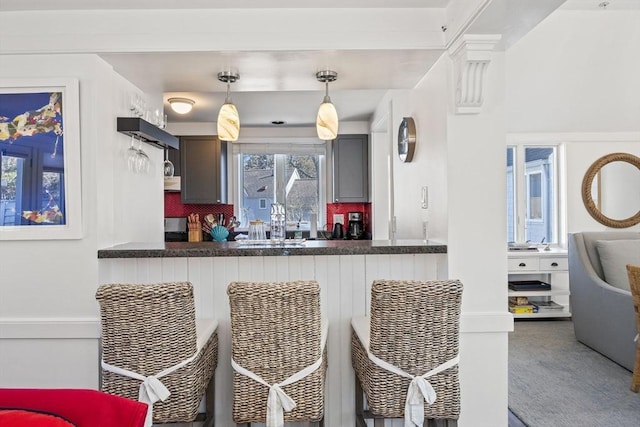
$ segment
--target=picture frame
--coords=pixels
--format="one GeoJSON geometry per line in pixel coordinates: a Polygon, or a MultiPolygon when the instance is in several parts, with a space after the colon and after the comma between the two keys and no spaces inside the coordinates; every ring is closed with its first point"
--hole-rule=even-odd
{"type": "Polygon", "coordinates": [[[75,78],[19,78],[13,79],[1,78],[0,86],[0,240],[44,240],[81,239],[83,235],[82,220],[79,95],[79,81],[75,78]]]}

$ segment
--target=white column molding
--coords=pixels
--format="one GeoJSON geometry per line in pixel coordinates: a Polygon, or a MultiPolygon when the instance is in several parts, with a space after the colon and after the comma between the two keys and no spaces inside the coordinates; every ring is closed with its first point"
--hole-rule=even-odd
{"type": "Polygon", "coordinates": [[[479,114],[483,103],[483,88],[486,70],[491,60],[492,52],[495,46],[501,38],[501,35],[467,35],[462,36],[448,51],[454,62],[455,94],[455,113],[460,114],[479,114]]]}

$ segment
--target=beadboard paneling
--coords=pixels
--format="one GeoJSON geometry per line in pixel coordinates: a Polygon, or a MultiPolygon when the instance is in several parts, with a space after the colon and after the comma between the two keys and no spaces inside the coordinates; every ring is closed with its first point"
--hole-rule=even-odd
{"type": "MultiPolygon", "coordinates": [[[[236,280],[247,281],[317,280],[321,287],[321,301],[323,313],[329,320],[327,388],[325,418],[325,426],[351,426],[354,419],[354,377],[350,359],[350,320],[353,316],[368,315],[371,284],[374,279],[434,279],[445,274],[441,269],[446,265],[446,254],[405,254],[401,255],[351,255],[327,256],[249,257],[100,259],[100,280],[104,283],[129,282],[143,283],[188,280],[193,284],[196,302],[196,312],[198,317],[218,319],[219,325],[219,365],[216,371],[216,425],[232,425],[231,412],[231,395],[232,373],[230,366],[230,335],[229,310],[226,289],[229,283],[236,280]]],[[[386,425],[403,425],[394,422],[386,425]]]]}

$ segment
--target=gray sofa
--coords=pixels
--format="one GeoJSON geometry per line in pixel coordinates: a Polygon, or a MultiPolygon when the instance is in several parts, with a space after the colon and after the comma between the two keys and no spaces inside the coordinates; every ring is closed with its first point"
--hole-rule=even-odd
{"type": "Polygon", "coordinates": [[[634,309],[630,291],[621,283],[626,271],[624,263],[640,264],[640,233],[628,231],[605,231],[574,233],[570,234],[568,253],[569,261],[570,299],[575,335],[578,340],[624,367],[632,371],[635,359],[636,345],[634,341],[637,331],[634,309]],[[609,279],[610,284],[606,282],[605,278],[609,279]]]}

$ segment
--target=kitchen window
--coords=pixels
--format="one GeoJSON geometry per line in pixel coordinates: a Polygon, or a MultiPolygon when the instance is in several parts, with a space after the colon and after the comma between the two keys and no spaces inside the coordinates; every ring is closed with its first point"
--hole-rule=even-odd
{"type": "Polygon", "coordinates": [[[524,242],[557,244],[560,236],[560,212],[561,198],[559,180],[559,145],[534,145],[520,144],[507,147],[507,236],[509,242],[524,242]]]}
{"type": "Polygon", "coordinates": [[[309,144],[301,143],[295,144],[257,143],[237,143],[233,145],[237,181],[234,202],[237,217],[241,224],[240,228],[248,228],[249,221],[258,219],[263,221],[268,225],[270,221],[270,208],[272,203],[279,202],[285,206],[287,226],[290,230],[310,230],[310,222],[314,214],[320,227],[325,222],[326,202],[326,145],[317,143],[309,144]]]}

